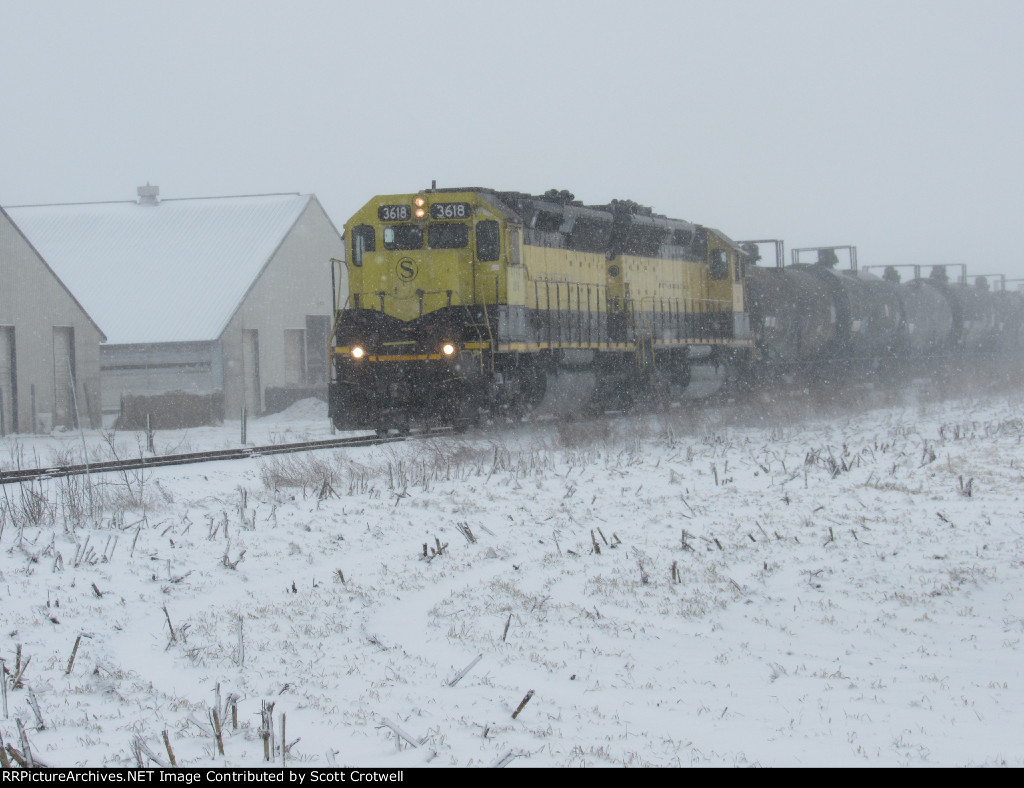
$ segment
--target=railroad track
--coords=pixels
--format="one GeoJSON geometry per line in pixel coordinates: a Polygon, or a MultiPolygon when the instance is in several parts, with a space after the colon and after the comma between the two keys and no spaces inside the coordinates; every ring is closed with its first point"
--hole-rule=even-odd
{"type": "Polygon", "coordinates": [[[143,456],[130,459],[28,469],[0,470],[0,485],[13,483],[88,474],[130,471],[166,466],[181,465],[215,461],[236,460],[279,454],[303,452],[324,449],[369,446],[405,440],[409,437],[428,437],[438,433],[431,432],[407,436],[399,435],[382,437],[370,435],[293,443],[245,447],[230,449],[165,455],[143,456]]]}
{"type": "MultiPolygon", "coordinates": [[[[247,459],[257,457],[335,448],[370,446],[454,433],[451,427],[439,427],[425,431],[385,436],[367,435],[322,440],[177,454],[146,456],[123,460],[105,461],[85,464],[24,469],[0,470],[0,486],[13,483],[96,473],[120,472],[175,465],[195,464],[205,462],[247,459]]],[[[736,402],[719,391],[699,396],[674,405],[732,407],[736,402]]],[[[608,411],[599,418],[620,417],[625,413],[608,411]]],[[[541,415],[538,421],[551,422],[558,421],[554,417],[541,415]]],[[[789,392],[799,400],[803,395],[789,392]]]]}

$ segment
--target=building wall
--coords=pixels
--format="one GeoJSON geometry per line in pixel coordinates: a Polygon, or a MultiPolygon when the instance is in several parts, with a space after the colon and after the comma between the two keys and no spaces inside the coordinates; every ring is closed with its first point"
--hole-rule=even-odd
{"type": "Polygon", "coordinates": [[[0,364],[0,394],[3,398],[4,420],[0,433],[19,432],[46,431],[56,426],[72,426],[78,421],[85,427],[100,426],[101,390],[99,368],[100,345],[103,334],[5,214],[0,210],[0,328],[5,336],[0,341],[5,357],[0,364]],[[74,395],[60,382],[66,379],[69,357],[74,371],[74,395]],[[8,356],[13,336],[14,365],[10,364],[8,356]],[[15,397],[17,401],[16,425],[13,415],[15,397]]]}
{"type": "Polygon", "coordinates": [[[244,404],[251,416],[264,411],[267,388],[321,386],[326,394],[327,343],[332,311],[331,258],[343,258],[344,248],[341,236],[314,197],[252,286],[221,336],[224,368],[224,405],[226,418],[236,418],[244,404]],[[314,339],[324,325],[322,342],[314,339]],[[296,358],[300,348],[304,358],[296,358]]]}
{"type": "Polygon", "coordinates": [[[219,342],[181,342],[177,343],[137,344],[106,344],[101,349],[101,374],[103,382],[102,405],[104,414],[119,412],[122,396],[127,394],[144,396],[180,391],[193,394],[206,394],[223,390],[223,373],[219,342]]]}

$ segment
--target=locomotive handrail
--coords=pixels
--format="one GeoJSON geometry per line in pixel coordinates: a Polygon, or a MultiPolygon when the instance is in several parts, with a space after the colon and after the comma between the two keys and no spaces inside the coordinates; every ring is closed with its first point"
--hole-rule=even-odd
{"type": "Polygon", "coordinates": [[[643,311],[630,310],[627,314],[633,326],[635,350],[634,357],[638,369],[642,371],[649,366],[653,368],[655,361],[653,334],[653,328],[649,325],[640,326],[640,321],[647,322],[643,311]],[[640,319],[636,319],[639,313],[640,319]]]}
{"type": "MultiPolygon", "coordinates": [[[[540,313],[541,309],[539,302],[539,285],[543,283],[545,287],[545,311],[561,312],[560,301],[560,287],[565,285],[567,296],[567,308],[571,310],[571,288],[575,287],[577,291],[577,311],[581,311],[580,288],[587,288],[588,342],[592,342],[592,312],[601,313],[601,292],[605,290],[604,301],[604,312],[608,312],[617,299],[607,295],[608,285],[594,282],[584,282],[573,280],[557,280],[541,278],[533,278],[528,275],[526,279],[526,287],[533,282],[534,298],[534,309],[540,313]],[[593,290],[597,295],[595,310],[590,309],[590,295],[593,290]],[[555,285],[556,305],[552,309],[551,285],[555,285]]],[[[548,327],[548,346],[553,348],[555,341],[552,331],[552,326],[549,320],[548,327]]],[[[601,343],[599,329],[597,345],[601,343]]],[[[605,344],[610,344],[610,338],[605,338],[605,344]]],[[[561,343],[561,335],[558,341],[561,343]]]]}
{"type": "MultiPolygon", "coordinates": [[[[448,296],[454,295],[458,297],[458,305],[463,306],[469,306],[462,296],[460,291],[448,289],[436,289],[432,290],[416,290],[413,295],[407,296],[400,296],[382,291],[367,291],[351,293],[346,300],[346,304],[354,300],[357,308],[369,308],[358,306],[361,297],[366,296],[374,296],[381,298],[392,299],[396,301],[409,301],[424,295],[439,295],[444,294],[448,296]]],[[[340,311],[345,311],[343,307],[340,311]]]]}
{"type": "Polygon", "coordinates": [[[650,336],[652,343],[659,314],[675,320],[675,328],[680,338],[696,336],[690,333],[685,319],[690,316],[700,315],[709,317],[705,318],[708,322],[702,326],[704,331],[716,331],[725,329],[715,328],[715,316],[732,313],[732,301],[728,299],[697,298],[681,299],[676,297],[666,298],[655,296],[642,296],[637,303],[640,309],[635,309],[634,326],[638,318],[644,322],[644,329],[650,336]],[[648,321],[648,315],[654,315],[654,325],[648,321]],[[660,300],[661,310],[654,309],[660,300]],[[643,308],[650,301],[650,310],[643,308]],[[674,304],[676,308],[674,314],[671,308],[674,304]],[[664,309],[667,303],[670,309],[664,309]]]}
{"type": "MultiPolygon", "coordinates": [[[[486,300],[482,304],[484,312],[484,321],[487,328],[488,337],[487,340],[489,348],[493,349],[494,345],[493,336],[491,329],[491,322],[487,307],[486,300]]],[[[489,364],[492,372],[494,372],[494,355],[492,351],[489,355],[489,364]]],[[[482,354],[480,359],[481,373],[484,373],[484,360],[482,354]]],[[[478,327],[474,326],[477,328],[477,335],[481,342],[484,340],[478,327]]]]}
{"type": "MultiPolygon", "coordinates": [[[[493,352],[494,344],[494,338],[491,326],[491,320],[488,310],[486,297],[481,299],[484,315],[484,321],[487,331],[487,342],[489,347],[493,352]]],[[[495,306],[500,306],[500,274],[495,274],[493,278],[495,282],[495,306]]],[[[494,352],[489,353],[489,365],[492,373],[494,371],[494,352]]],[[[474,322],[478,337],[482,343],[483,337],[478,326],[474,322]]],[[[484,360],[481,354],[480,364],[482,374],[484,371],[484,360]]]]}
{"type": "MultiPolygon", "coordinates": [[[[684,302],[724,306],[729,307],[727,311],[731,311],[732,301],[729,299],[692,298],[688,299],[680,299],[676,297],[667,298],[655,296],[642,296],[639,300],[641,307],[648,301],[652,301],[652,307],[654,301],[660,298],[660,300],[678,304],[684,302]]],[[[693,311],[684,309],[684,314],[699,314],[704,312],[693,311]]]]}

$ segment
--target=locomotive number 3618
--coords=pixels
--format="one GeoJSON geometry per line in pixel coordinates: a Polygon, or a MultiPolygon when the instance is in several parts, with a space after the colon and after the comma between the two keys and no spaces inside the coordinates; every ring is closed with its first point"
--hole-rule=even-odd
{"type": "Polygon", "coordinates": [[[431,219],[464,219],[469,218],[471,211],[471,207],[469,203],[459,202],[454,203],[435,203],[430,206],[431,219]]]}
{"type": "Polygon", "coordinates": [[[409,205],[380,205],[378,208],[378,218],[382,221],[407,221],[411,219],[411,211],[409,205]]]}

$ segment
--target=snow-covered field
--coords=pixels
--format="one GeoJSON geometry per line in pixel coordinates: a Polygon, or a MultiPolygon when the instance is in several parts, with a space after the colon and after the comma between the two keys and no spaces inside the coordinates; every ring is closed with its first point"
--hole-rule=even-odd
{"type": "MultiPolygon", "coordinates": [[[[633,417],[598,423],[552,424],[364,448],[0,487],[0,658],[5,664],[2,741],[50,766],[125,766],[169,760],[167,741],[178,765],[263,766],[265,719],[273,721],[274,762],[297,766],[862,765],[1024,765],[1024,408],[1019,397],[1005,395],[940,402],[917,400],[859,412],[840,407],[809,415],[799,403],[633,417]],[[212,710],[222,726],[222,755],[213,736],[212,710]]],[[[0,464],[30,467],[61,457],[129,455],[146,449],[143,435],[68,434],[0,439],[0,464]]],[[[309,401],[248,425],[253,444],[329,436],[324,405],[309,401]]],[[[239,424],[155,435],[156,452],[237,446],[239,424]]]]}

